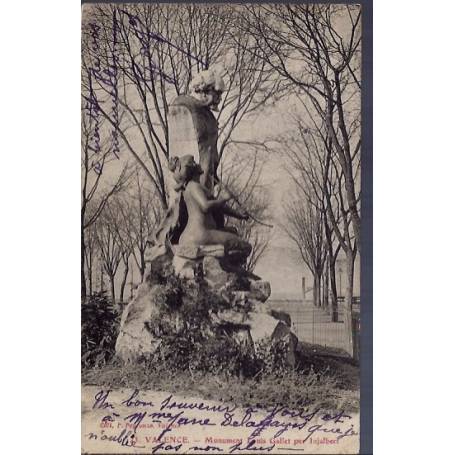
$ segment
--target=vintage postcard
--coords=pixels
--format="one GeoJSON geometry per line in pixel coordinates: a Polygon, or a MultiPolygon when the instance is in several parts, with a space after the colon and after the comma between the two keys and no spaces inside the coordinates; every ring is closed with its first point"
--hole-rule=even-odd
{"type": "Polygon", "coordinates": [[[82,419],[81,452],[87,454],[256,454],[260,453],[359,454],[364,417],[360,393],[364,330],[369,330],[361,317],[371,305],[361,291],[364,232],[364,171],[371,158],[364,146],[364,5],[351,3],[121,3],[95,2],[82,5],[81,82],[81,227],[82,419]]]}

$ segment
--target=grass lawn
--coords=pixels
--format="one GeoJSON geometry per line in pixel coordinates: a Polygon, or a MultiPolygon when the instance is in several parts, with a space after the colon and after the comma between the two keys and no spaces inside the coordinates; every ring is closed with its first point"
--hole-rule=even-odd
{"type": "Polygon", "coordinates": [[[337,351],[300,343],[298,351],[298,367],[293,371],[280,371],[264,374],[259,378],[247,378],[195,371],[182,371],[171,369],[165,364],[147,364],[125,365],[113,361],[101,367],[82,370],[82,384],[87,385],[107,386],[113,389],[124,387],[168,392],[183,395],[199,396],[208,399],[235,403],[240,406],[270,407],[277,404],[296,409],[306,405],[329,410],[341,409],[354,412],[359,410],[359,367],[348,360],[339,357],[337,351]]]}

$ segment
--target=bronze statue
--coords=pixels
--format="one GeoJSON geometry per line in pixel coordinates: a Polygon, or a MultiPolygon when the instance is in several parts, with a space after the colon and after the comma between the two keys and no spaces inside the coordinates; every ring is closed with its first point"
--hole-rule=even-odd
{"type": "Polygon", "coordinates": [[[173,245],[187,244],[198,245],[221,244],[225,246],[226,251],[235,252],[244,260],[251,251],[251,246],[239,238],[234,228],[225,227],[224,216],[229,216],[240,219],[248,219],[248,214],[236,212],[228,206],[227,202],[232,199],[237,200],[229,193],[216,199],[213,194],[214,185],[218,182],[216,171],[218,163],[217,141],[218,137],[218,122],[211,111],[217,111],[224,86],[223,79],[210,69],[197,74],[190,84],[190,95],[182,95],[177,97],[170,107],[169,116],[169,130],[170,152],[169,166],[176,184],[177,196],[166,213],[162,223],[149,242],[152,248],[148,253],[148,260],[152,261],[160,256],[172,254],[173,245]],[[196,155],[199,165],[195,160],[196,155]]]}

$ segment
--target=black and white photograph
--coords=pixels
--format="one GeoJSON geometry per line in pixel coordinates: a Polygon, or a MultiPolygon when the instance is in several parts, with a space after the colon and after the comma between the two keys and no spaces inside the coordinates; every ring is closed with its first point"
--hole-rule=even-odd
{"type": "Polygon", "coordinates": [[[81,45],[81,265],[81,445],[83,454],[256,454],[261,453],[360,454],[362,401],[360,397],[363,341],[372,335],[361,317],[373,304],[361,292],[364,247],[372,239],[364,229],[363,205],[373,203],[362,193],[365,165],[371,165],[372,150],[364,148],[364,3],[120,3],[97,2],[82,4],[81,45]]]}

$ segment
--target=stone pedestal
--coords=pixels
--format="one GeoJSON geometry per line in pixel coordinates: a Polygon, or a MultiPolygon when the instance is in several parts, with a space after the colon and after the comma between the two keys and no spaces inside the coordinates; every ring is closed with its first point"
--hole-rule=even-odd
{"type": "MultiPolygon", "coordinates": [[[[232,261],[226,253],[223,245],[186,246],[188,245],[173,247],[172,265],[175,275],[181,279],[202,281],[213,292],[226,302],[226,308],[211,310],[210,317],[214,327],[226,328],[235,340],[240,343],[248,343],[254,348],[265,340],[272,343],[284,339],[288,346],[288,362],[292,367],[295,362],[295,351],[298,340],[291,331],[291,319],[289,314],[271,309],[267,302],[271,292],[270,283],[261,280],[256,276],[247,272],[232,261]]],[[[159,310],[156,304],[156,299],[160,287],[145,283],[139,287],[136,295],[126,308],[122,317],[120,333],[116,345],[117,355],[126,361],[132,361],[152,353],[158,348],[160,341],[149,329],[152,321],[159,317],[159,310]]]]}
{"type": "Polygon", "coordinates": [[[116,354],[123,360],[127,362],[133,362],[154,353],[161,341],[150,332],[148,323],[159,317],[159,310],[154,301],[154,297],[158,289],[148,283],[143,283],[137,288],[135,296],[125,309],[122,315],[119,334],[116,343],[116,354]]]}

